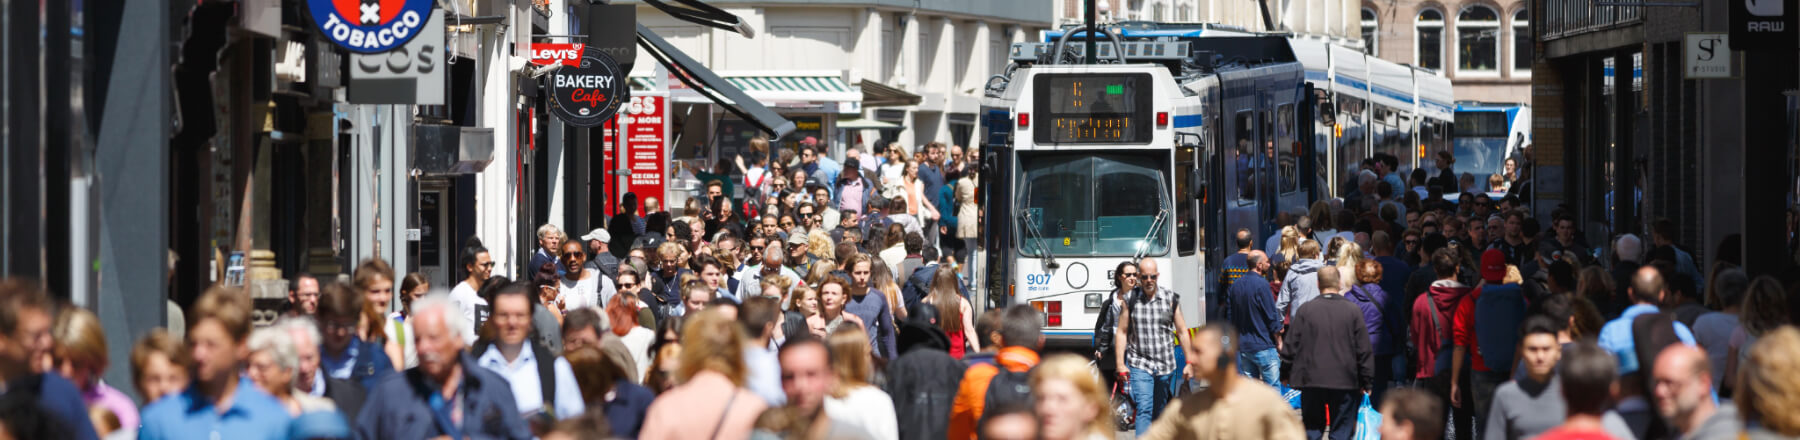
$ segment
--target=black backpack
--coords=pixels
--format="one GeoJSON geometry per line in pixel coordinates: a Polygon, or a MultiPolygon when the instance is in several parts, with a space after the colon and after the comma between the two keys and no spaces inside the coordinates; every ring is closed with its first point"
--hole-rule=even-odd
{"type": "Polygon", "coordinates": [[[985,424],[990,415],[998,412],[1002,409],[1017,408],[1024,408],[1029,409],[1033,403],[1033,393],[1030,387],[1030,374],[1035,368],[1020,372],[1014,372],[996,364],[998,371],[992,379],[986,389],[981,423],[985,424]]]}

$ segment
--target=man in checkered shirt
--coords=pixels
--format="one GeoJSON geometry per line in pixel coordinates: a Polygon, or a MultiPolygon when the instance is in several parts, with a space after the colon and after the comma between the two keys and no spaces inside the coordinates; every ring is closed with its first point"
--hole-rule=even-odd
{"type": "Polygon", "coordinates": [[[1140,287],[1127,301],[1118,318],[1115,339],[1126,343],[1114,345],[1120,353],[1117,369],[1122,376],[1121,381],[1127,382],[1136,408],[1136,434],[1141,437],[1168,403],[1177,390],[1182,370],[1176,356],[1178,348],[1175,342],[1178,337],[1181,346],[1189,345],[1188,335],[1182,330],[1188,327],[1179,307],[1179,294],[1158,285],[1160,271],[1155,260],[1147,259],[1140,262],[1140,287]]]}

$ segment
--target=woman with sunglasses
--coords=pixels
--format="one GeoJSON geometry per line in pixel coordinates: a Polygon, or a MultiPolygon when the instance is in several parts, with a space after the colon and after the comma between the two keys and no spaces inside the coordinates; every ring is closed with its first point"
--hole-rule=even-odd
{"type": "Polygon", "coordinates": [[[1128,260],[1122,262],[1112,271],[1114,286],[1112,294],[1103,301],[1094,332],[1094,338],[1096,366],[1100,369],[1109,389],[1113,387],[1112,382],[1117,380],[1115,342],[1115,332],[1118,316],[1122,307],[1138,285],[1139,269],[1135,263],[1128,260]]]}

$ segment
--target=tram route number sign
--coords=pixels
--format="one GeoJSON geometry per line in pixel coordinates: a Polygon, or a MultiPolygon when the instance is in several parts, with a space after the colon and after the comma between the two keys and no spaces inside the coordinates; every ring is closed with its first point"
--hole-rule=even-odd
{"type": "Polygon", "coordinates": [[[571,67],[567,65],[551,73],[548,79],[553,103],[549,111],[570,125],[585,127],[598,126],[611,119],[622,103],[629,99],[629,90],[624,72],[613,58],[593,47],[582,47],[578,65],[571,67]]]}

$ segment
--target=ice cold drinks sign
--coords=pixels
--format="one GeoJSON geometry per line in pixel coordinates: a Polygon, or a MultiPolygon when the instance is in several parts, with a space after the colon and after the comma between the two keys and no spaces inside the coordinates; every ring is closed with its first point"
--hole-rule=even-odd
{"type": "Polygon", "coordinates": [[[553,72],[549,79],[552,96],[555,106],[551,108],[552,113],[572,125],[587,127],[598,126],[612,117],[623,101],[629,99],[629,91],[625,84],[624,73],[611,57],[591,47],[583,47],[578,66],[566,66],[553,72]]]}

